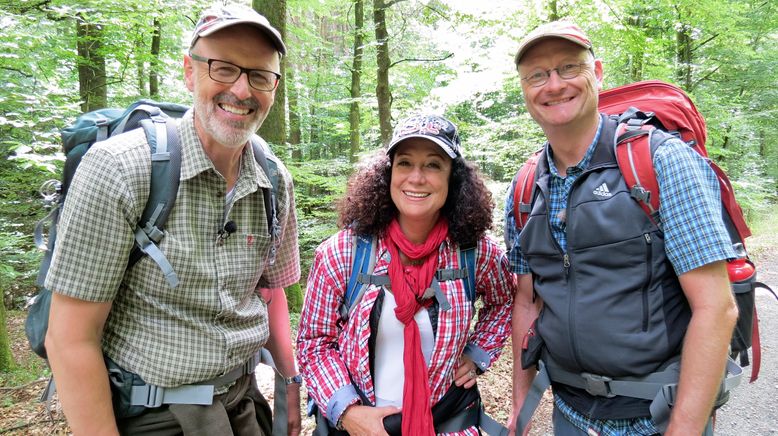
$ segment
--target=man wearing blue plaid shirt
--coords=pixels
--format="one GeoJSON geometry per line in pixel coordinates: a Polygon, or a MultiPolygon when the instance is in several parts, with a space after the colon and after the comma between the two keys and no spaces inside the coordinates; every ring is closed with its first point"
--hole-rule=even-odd
{"type": "Polygon", "coordinates": [[[662,229],[653,224],[628,193],[613,156],[614,121],[598,113],[598,94],[603,78],[603,63],[594,56],[589,38],[573,23],[558,21],[541,26],[524,37],[515,59],[528,111],[543,130],[548,141],[538,163],[537,193],[530,217],[520,233],[517,229],[513,209],[515,179],[506,202],[506,243],[518,285],[513,314],[514,372],[514,408],[512,428],[536,377],[536,368],[521,369],[521,346],[534,320],[539,319],[532,332],[546,344],[540,358],[548,369],[556,367],[594,382],[628,376],[638,378],[681,365],[669,420],[654,423],[648,400],[579,388],[562,381],[547,369],[554,394],[553,426],[557,435],[649,435],[656,434],[685,435],[711,433],[710,416],[726,366],[728,346],[737,316],[726,270],[726,260],[736,257],[722,220],[718,186],[712,170],[700,156],[679,140],[667,140],[653,156],[660,192],[662,229]]]}

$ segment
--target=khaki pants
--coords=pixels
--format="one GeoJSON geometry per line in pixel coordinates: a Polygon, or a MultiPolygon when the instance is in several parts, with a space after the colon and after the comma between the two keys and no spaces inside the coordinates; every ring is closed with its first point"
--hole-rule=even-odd
{"type": "Polygon", "coordinates": [[[140,415],[116,421],[120,434],[126,435],[172,436],[176,435],[195,436],[270,436],[272,432],[272,413],[267,402],[258,390],[254,374],[248,374],[237,380],[227,393],[215,396],[212,404],[208,406],[175,404],[154,408],[150,408],[140,415]]]}

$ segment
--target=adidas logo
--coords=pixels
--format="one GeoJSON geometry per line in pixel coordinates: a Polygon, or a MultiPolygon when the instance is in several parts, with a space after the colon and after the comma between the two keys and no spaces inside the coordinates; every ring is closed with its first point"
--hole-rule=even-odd
{"type": "Polygon", "coordinates": [[[593,193],[594,195],[606,198],[611,197],[612,195],[609,190],[606,184],[607,183],[603,183],[594,190],[593,193]]]}

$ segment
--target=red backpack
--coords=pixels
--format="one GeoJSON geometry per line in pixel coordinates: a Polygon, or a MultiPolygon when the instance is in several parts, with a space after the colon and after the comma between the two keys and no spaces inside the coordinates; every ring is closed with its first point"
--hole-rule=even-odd
{"type": "MultiPolygon", "coordinates": [[[[600,92],[598,110],[609,115],[618,116],[619,124],[616,131],[616,158],[623,177],[632,196],[655,224],[659,225],[659,189],[653,164],[652,145],[652,131],[659,129],[681,139],[701,155],[707,158],[705,144],[707,137],[705,120],[686,93],[675,85],[655,80],[634,83],[600,92]]],[[[719,182],[724,222],[740,258],[728,262],[728,272],[740,313],[731,344],[731,356],[736,359],[739,355],[741,367],[749,365],[748,348],[752,347],[753,361],[751,383],[757,379],[761,363],[761,355],[756,308],[754,303],[755,289],[761,286],[778,297],[767,285],[756,281],[755,267],[748,257],[744,241],[751,233],[741,208],[736,201],[730,180],[721,168],[709,159],[706,159],[717,176],[719,182]]],[[[537,162],[541,154],[539,150],[532,155],[518,171],[514,193],[514,214],[517,230],[522,230],[530,214],[537,162]]]]}

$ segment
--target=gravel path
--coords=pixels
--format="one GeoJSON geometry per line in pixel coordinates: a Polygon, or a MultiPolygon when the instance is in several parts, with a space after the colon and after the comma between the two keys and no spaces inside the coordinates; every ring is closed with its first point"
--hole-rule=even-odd
{"type": "MultiPolygon", "coordinates": [[[[753,384],[748,383],[751,367],[744,368],[744,376],[740,386],[734,390],[728,403],[723,406],[717,414],[716,434],[724,436],[749,435],[778,435],[778,383],[778,323],[778,301],[766,291],[758,289],[756,303],[758,312],[762,354],[762,364],[758,380],[753,384]]],[[[759,264],[758,278],[778,293],[778,247],[772,247],[767,255],[761,257],[759,264]]]]}

